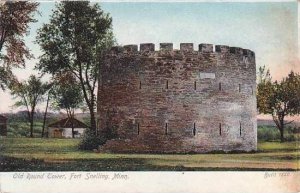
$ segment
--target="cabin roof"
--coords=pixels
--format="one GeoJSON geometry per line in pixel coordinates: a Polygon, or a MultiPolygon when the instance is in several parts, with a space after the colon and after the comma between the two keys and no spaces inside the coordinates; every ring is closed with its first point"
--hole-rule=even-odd
{"type": "Polygon", "coordinates": [[[88,128],[88,126],[82,122],[74,118],[64,118],[66,119],[62,119],[58,121],[52,123],[47,126],[49,127],[66,128],[71,128],[72,126],[72,119],[73,121],[74,128],[88,128]]]}

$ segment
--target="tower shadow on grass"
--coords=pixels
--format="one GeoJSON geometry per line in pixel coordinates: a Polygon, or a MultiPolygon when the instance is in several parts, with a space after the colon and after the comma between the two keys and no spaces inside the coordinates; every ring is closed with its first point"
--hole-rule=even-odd
{"type": "Polygon", "coordinates": [[[148,159],[142,158],[115,158],[89,159],[67,160],[48,160],[34,159],[28,160],[20,158],[16,158],[5,156],[0,156],[0,172],[9,172],[22,171],[26,172],[43,171],[296,171],[292,169],[279,169],[257,168],[239,168],[231,167],[233,168],[219,167],[186,167],[182,165],[171,166],[163,165],[155,165],[150,163],[148,159]]]}

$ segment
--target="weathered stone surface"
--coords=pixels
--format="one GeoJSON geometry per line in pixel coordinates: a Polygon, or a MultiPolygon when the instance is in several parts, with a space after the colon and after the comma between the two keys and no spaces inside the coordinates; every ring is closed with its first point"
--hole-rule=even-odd
{"type": "Polygon", "coordinates": [[[138,46],[136,45],[126,45],[124,46],[124,50],[126,50],[128,52],[137,52],[138,50],[138,46]]]}
{"type": "Polygon", "coordinates": [[[230,47],[225,45],[216,45],[215,48],[216,52],[219,52],[226,53],[230,51],[230,47]]]}
{"type": "Polygon", "coordinates": [[[173,50],[173,43],[160,43],[160,50],[173,50]]]}
{"type": "Polygon", "coordinates": [[[141,52],[129,53],[125,51],[117,54],[108,54],[105,63],[101,68],[101,74],[98,92],[98,104],[99,128],[101,133],[108,132],[108,128],[117,129],[118,138],[108,141],[99,151],[122,152],[205,152],[221,150],[225,151],[238,150],[248,151],[256,150],[257,142],[256,105],[255,89],[256,85],[256,73],[254,52],[237,48],[231,48],[224,46],[216,48],[216,52],[202,52],[191,50],[191,45],[181,44],[181,50],[157,51],[142,52],[146,49],[141,44],[141,52]]]}
{"type": "Polygon", "coordinates": [[[152,43],[142,43],[144,44],[140,44],[140,51],[154,51],[155,49],[155,45],[152,43]]]}
{"type": "Polygon", "coordinates": [[[180,50],[183,51],[193,51],[194,50],[193,47],[193,43],[181,43],[180,46],[180,50]]]}
{"type": "Polygon", "coordinates": [[[199,44],[199,51],[202,52],[213,52],[213,44],[199,44]]]}
{"type": "Polygon", "coordinates": [[[239,54],[243,54],[243,49],[238,47],[230,47],[230,53],[239,54]]]}

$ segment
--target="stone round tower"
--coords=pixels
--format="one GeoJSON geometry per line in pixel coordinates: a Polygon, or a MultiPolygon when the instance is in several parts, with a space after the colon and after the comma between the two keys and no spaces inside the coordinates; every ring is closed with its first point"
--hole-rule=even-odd
{"type": "Polygon", "coordinates": [[[99,150],[114,152],[176,152],[180,153],[191,152],[230,151],[249,151],[256,150],[257,144],[256,97],[256,75],[255,54],[251,50],[221,45],[199,44],[199,50],[194,51],[192,43],[180,43],[180,50],[173,50],[173,43],[160,43],[160,51],[155,51],[155,44],[140,44],[140,51],[137,45],[129,45],[122,47],[113,47],[106,57],[105,61],[100,70],[101,74],[99,79],[98,100],[98,127],[101,134],[113,131],[117,133],[116,138],[110,140],[99,150]]]}

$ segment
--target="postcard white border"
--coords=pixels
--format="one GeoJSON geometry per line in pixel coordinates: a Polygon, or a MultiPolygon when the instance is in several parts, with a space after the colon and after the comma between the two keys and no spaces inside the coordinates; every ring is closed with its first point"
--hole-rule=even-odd
{"type": "MultiPolygon", "coordinates": [[[[142,192],[151,193],[158,192],[162,193],[173,192],[199,193],[204,192],[210,193],[221,192],[243,193],[262,192],[266,193],[287,192],[300,192],[300,171],[292,172],[275,172],[271,171],[261,172],[197,172],[100,172],[0,172],[0,193],[65,193],[69,192],[76,193],[87,192],[91,193],[98,192],[113,193],[118,192],[127,193],[137,193],[142,192]],[[86,180],[84,177],[76,180],[62,179],[49,179],[46,177],[42,179],[31,180],[14,178],[18,174],[24,173],[25,179],[27,174],[46,174],[50,173],[54,175],[59,174],[65,174],[67,179],[72,173],[84,176],[88,173],[100,173],[104,175],[114,176],[116,174],[128,175],[128,179],[113,180],[93,179],[86,180]]],[[[178,0],[153,0],[150,2],[294,2],[297,0],[207,0],[190,0],[186,1],[178,0]]],[[[300,9],[300,0],[298,0],[298,43],[299,61],[300,59],[300,9]]],[[[134,1],[124,0],[103,0],[100,2],[149,2],[149,0],[134,1]]],[[[42,0],[38,2],[54,2],[49,0],[44,1],[42,0]]]]}
{"type": "Polygon", "coordinates": [[[49,193],[47,192],[64,193],[68,192],[77,193],[85,192],[92,193],[100,192],[111,193],[117,192],[128,193],[135,193],[142,192],[149,193],[186,192],[184,193],[219,192],[249,193],[256,192],[272,193],[281,192],[299,192],[300,172],[269,172],[29,172],[22,178],[16,178],[17,174],[20,175],[25,172],[17,172],[1,173],[1,193],[49,193]],[[101,173],[101,175],[109,175],[111,178],[105,180],[104,178],[94,179],[85,179],[86,173],[101,173]],[[44,179],[26,179],[26,175],[41,175],[44,174],[44,179]],[[50,179],[46,177],[49,175],[66,175],[66,179],[50,179]],[[116,174],[126,175],[129,179],[119,179],[113,180],[112,177],[116,174]],[[70,180],[68,178],[72,173],[77,174],[82,174],[82,178],[70,180]]]}

